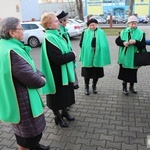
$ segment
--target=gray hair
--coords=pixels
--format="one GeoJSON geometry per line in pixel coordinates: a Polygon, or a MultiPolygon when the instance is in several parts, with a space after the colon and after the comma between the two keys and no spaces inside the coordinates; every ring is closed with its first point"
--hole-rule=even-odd
{"type": "Polygon", "coordinates": [[[21,21],[17,18],[13,17],[9,17],[4,19],[0,22],[0,37],[4,39],[8,39],[12,37],[10,35],[9,32],[11,30],[15,30],[18,25],[20,22],[21,21]]]}

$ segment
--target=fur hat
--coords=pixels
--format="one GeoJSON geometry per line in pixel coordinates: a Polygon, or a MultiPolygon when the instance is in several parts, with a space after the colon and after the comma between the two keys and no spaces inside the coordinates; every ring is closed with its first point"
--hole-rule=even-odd
{"type": "Polygon", "coordinates": [[[62,10],[58,10],[60,11],[56,12],[56,15],[59,21],[61,21],[67,18],[68,17],[68,13],[67,13],[62,10]]]}
{"type": "Polygon", "coordinates": [[[88,20],[87,25],[88,26],[92,23],[94,23],[98,24],[98,21],[96,19],[92,18],[93,19],[88,20]]]}
{"type": "Polygon", "coordinates": [[[127,23],[134,22],[138,22],[138,18],[137,17],[133,15],[134,16],[130,16],[128,19],[127,23]]]}

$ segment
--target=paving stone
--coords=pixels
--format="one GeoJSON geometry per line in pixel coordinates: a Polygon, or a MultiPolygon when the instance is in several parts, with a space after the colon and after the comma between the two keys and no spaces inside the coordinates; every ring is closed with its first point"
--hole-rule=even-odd
{"type": "Polygon", "coordinates": [[[106,148],[112,148],[122,150],[121,147],[121,142],[113,142],[107,141],[106,144],[106,148]]]}
{"type": "Polygon", "coordinates": [[[97,150],[97,147],[95,146],[92,147],[83,145],[81,148],[81,150],[97,150]]]}
{"type": "Polygon", "coordinates": [[[115,139],[114,142],[123,142],[129,144],[129,139],[130,138],[126,137],[121,136],[123,137],[115,135],[115,139]]]}
{"type": "Polygon", "coordinates": [[[105,140],[113,142],[114,140],[114,135],[107,135],[101,134],[100,137],[101,142],[103,140],[105,140]]]}
{"type": "Polygon", "coordinates": [[[122,149],[120,150],[137,150],[137,144],[128,144],[122,143],[122,149]]]}

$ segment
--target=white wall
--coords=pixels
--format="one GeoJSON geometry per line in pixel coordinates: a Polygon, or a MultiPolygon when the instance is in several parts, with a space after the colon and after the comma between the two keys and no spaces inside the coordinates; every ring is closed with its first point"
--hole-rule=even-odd
{"type": "Polygon", "coordinates": [[[21,0],[21,9],[22,21],[31,21],[32,19],[37,20],[41,19],[40,18],[39,13],[39,7],[38,0],[21,0]]]}
{"type": "Polygon", "coordinates": [[[21,21],[22,19],[21,15],[20,0],[0,0],[0,19],[2,19],[6,17],[16,17],[20,19],[21,21]]]}

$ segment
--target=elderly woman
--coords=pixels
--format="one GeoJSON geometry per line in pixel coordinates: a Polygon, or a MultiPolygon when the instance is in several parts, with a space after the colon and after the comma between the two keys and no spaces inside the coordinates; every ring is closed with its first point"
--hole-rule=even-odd
{"type": "Polygon", "coordinates": [[[67,127],[70,125],[62,118],[66,118],[69,121],[73,121],[75,118],[69,114],[67,107],[68,107],[75,103],[75,99],[73,83],[75,81],[74,62],[76,56],[75,52],[71,50],[66,41],[59,32],[59,26],[60,24],[56,15],[54,12],[48,12],[50,13],[45,13],[41,18],[41,22],[42,26],[46,29],[45,34],[45,38],[42,44],[41,59],[41,69],[42,71],[45,75],[47,81],[46,85],[42,88],[42,94],[46,94],[47,105],[53,112],[55,116],[55,123],[56,125],[60,125],[62,127],[67,127]]]}
{"type": "MultiPolygon", "coordinates": [[[[66,41],[71,50],[72,50],[72,46],[68,32],[68,28],[67,30],[66,26],[68,22],[68,13],[62,10],[58,10],[56,14],[58,19],[60,23],[60,33],[62,36],[66,41]]],[[[74,89],[78,89],[79,88],[77,75],[75,70],[75,76],[74,89]]],[[[75,69],[76,67],[76,62],[74,62],[75,64],[75,69]]]]}
{"type": "Polygon", "coordinates": [[[81,49],[80,56],[80,60],[82,64],[82,68],[81,75],[82,76],[84,77],[85,87],[85,94],[88,95],[90,94],[89,89],[89,82],[91,78],[93,80],[92,87],[93,93],[96,94],[97,92],[97,88],[96,86],[99,78],[102,78],[104,75],[104,71],[103,67],[109,64],[110,64],[110,57],[108,41],[106,35],[104,31],[97,26],[98,25],[98,21],[95,19],[90,19],[87,23],[88,28],[83,32],[81,37],[80,44],[81,49]]]}
{"type": "Polygon", "coordinates": [[[32,149],[36,150],[40,149],[41,150],[48,150],[49,146],[40,145],[39,142],[42,136],[42,133],[45,127],[45,120],[43,112],[43,107],[44,105],[38,92],[37,89],[45,85],[45,80],[44,76],[41,72],[37,70],[31,57],[29,53],[30,47],[26,46],[25,47],[21,41],[23,38],[23,29],[20,23],[19,19],[12,17],[3,19],[0,23],[0,38],[1,36],[0,45],[0,70],[1,74],[0,83],[0,93],[1,97],[0,102],[0,120],[4,122],[8,122],[12,124],[13,129],[18,145],[19,150],[32,150],[32,149]]]}
{"type": "Polygon", "coordinates": [[[145,35],[142,30],[141,30],[137,27],[138,23],[138,20],[136,16],[130,16],[127,23],[128,25],[125,29],[121,31],[120,35],[116,38],[116,43],[119,47],[118,59],[118,63],[120,66],[118,77],[118,79],[122,80],[123,89],[123,93],[126,95],[128,95],[129,94],[127,88],[127,83],[131,83],[130,84],[129,90],[133,93],[136,94],[137,92],[134,88],[134,83],[137,83],[137,75],[138,67],[135,67],[134,64],[134,53],[138,51],[138,50],[142,50],[145,49],[146,45],[145,40],[145,35]]]}

